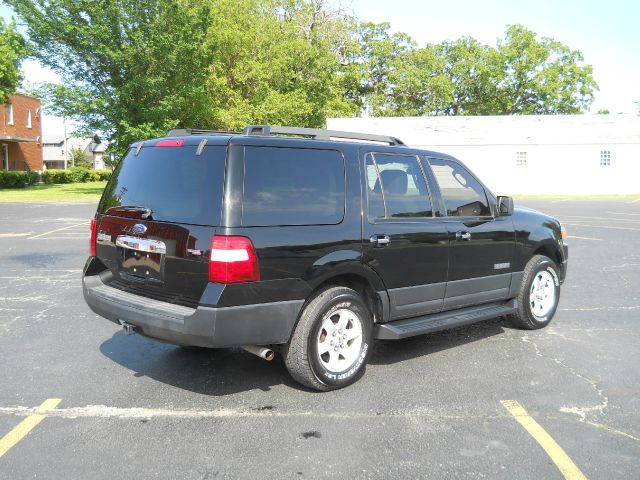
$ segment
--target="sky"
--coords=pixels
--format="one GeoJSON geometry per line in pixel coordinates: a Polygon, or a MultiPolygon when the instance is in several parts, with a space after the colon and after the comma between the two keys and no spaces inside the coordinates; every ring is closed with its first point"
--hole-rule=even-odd
{"type": "MultiPolygon", "coordinates": [[[[591,110],[607,109],[612,113],[638,113],[636,103],[640,101],[640,0],[540,0],[534,1],[512,0],[422,0],[330,0],[330,4],[336,5],[364,21],[389,22],[393,31],[407,33],[421,46],[470,35],[483,43],[494,46],[509,24],[521,24],[542,36],[551,37],[582,53],[586,63],[593,66],[595,80],[600,86],[591,110]]],[[[26,81],[59,81],[59,76],[30,59],[22,64],[26,81]]],[[[62,135],[62,120],[44,114],[43,123],[43,136],[62,135]]],[[[0,16],[10,19],[13,13],[8,6],[0,3],[0,16]]]]}

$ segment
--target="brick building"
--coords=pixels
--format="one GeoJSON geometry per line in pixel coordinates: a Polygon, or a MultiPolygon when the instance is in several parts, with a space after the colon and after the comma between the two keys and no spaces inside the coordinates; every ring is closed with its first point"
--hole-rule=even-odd
{"type": "Polygon", "coordinates": [[[41,105],[38,99],[23,95],[11,95],[6,105],[0,105],[0,169],[5,170],[32,171],[43,171],[43,155],[41,141],[41,105]]]}

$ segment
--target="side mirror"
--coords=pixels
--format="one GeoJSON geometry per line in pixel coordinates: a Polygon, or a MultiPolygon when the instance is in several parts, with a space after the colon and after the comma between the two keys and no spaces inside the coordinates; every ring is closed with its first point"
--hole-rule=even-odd
{"type": "Polygon", "coordinates": [[[498,196],[497,199],[498,200],[497,204],[498,216],[512,216],[514,209],[514,203],[512,197],[504,196],[498,196]]]}

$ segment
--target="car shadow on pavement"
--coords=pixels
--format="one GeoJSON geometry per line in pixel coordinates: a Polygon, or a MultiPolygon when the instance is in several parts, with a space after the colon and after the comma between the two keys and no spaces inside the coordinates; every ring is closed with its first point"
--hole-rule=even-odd
{"type": "MultiPolygon", "coordinates": [[[[145,376],[168,385],[205,395],[220,396],[258,389],[267,391],[278,384],[305,391],[311,391],[295,382],[289,375],[280,354],[270,363],[237,348],[217,349],[189,349],[156,342],[138,335],[128,337],[119,331],[99,346],[101,353],[115,362],[132,371],[135,377],[145,376]]],[[[368,363],[376,365],[390,365],[502,334],[511,327],[507,320],[495,319],[445,331],[410,338],[398,341],[378,341],[368,363]]]]}
{"type": "Polygon", "coordinates": [[[138,335],[128,337],[120,331],[101,344],[100,349],[101,353],[115,362],[132,371],[136,377],[146,376],[160,382],[190,391],[207,395],[219,396],[259,389],[267,392],[274,386],[283,384],[296,388],[303,388],[290,378],[279,354],[271,363],[240,349],[189,349],[156,342],[138,335]]]}

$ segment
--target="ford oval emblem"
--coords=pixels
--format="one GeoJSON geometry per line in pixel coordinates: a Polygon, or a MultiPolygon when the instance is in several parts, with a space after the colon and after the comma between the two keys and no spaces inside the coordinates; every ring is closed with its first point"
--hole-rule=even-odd
{"type": "Polygon", "coordinates": [[[143,224],[135,224],[131,229],[131,231],[133,234],[140,235],[144,234],[147,230],[147,227],[143,224]]]}

